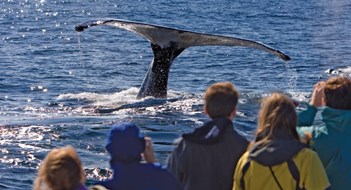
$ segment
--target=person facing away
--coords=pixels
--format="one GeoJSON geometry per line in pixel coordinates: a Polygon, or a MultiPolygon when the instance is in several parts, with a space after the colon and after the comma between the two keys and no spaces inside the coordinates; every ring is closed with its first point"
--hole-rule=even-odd
{"type": "Polygon", "coordinates": [[[323,81],[315,84],[310,103],[306,109],[298,114],[298,126],[304,131],[311,142],[310,143],[311,148],[317,152],[324,166],[333,189],[338,190],[351,188],[351,79],[342,76],[338,77],[332,77],[325,82],[323,81]],[[314,127],[312,125],[319,106],[320,106],[322,121],[314,127]],[[302,128],[301,126],[311,126],[307,127],[302,128]]]}
{"type": "Polygon", "coordinates": [[[233,174],[238,160],[245,151],[249,142],[234,129],[232,121],[236,113],[236,107],[238,102],[239,94],[231,82],[220,82],[212,85],[206,90],[204,98],[204,112],[212,119],[200,127],[196,128],[192,133],[183,134],[182,138],[178,139],[177,146],[170,155],[167,161],[167,167],[181,182],[187,190],[228,190],[232,188],[233,182],[233,174]]]}
{"type": "Polygon", "coordinates": [[[101,185],[110,190],[183,190],[182,186],[176,178],[159,164],[155,163],[154,154],[151,139],[140,134],[139,129],[134,123],[120,123],[112,126],[110,132],[107,142],[106,149],[111,156],[110,165],[113,171],[113,175],[112,179],[95,183],[101,185]],[[147,163],[141,163],[142,159],[142,155],[147,163]]]}
{"type": "Polygon", "coordinates": [[[249,147],[248,151],[241,157],[237,165],[234,176],[234,183],[233,190],[271,190],[275,189],[294,190],[304,189],[311,190],[321,190],[328,189],[330,185],[322,164],[318,156],[315,152],[308,148],[306,144],[300,142],[299,136],[296,130],[297,119],[297,115],[295,110],[295,106],[290,98],[280,93],[273,93],[271,96],[267,97],[262,101],[258,119],[258,127],[256,131],[255,138],[249,147]]]}
{"type": "Polygon", "coordinates": [[[34,183],[33,190],[88,190],[84,187],[85,179],[85,173],[82,167],[82,164],[80,159],[74,148],[70,146],[60,148],[56,148],[50,151],[47,155],[40,167],[37,178],[34,183]]]}

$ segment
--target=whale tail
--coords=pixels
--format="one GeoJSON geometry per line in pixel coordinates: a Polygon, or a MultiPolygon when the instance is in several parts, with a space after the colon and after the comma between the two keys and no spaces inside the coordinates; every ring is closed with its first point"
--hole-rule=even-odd
{"type": "Polygon", "coordinates": [[[169,47],[171,42],[175,42],[178,43],[178,47],[185,49],[194,46],[206,46],[210,45],[215,46],[240,46],[258,49],[267,52],[276,56],[286,61],[290,61],[290,57],[278,50],[272,48],[262,43],[246,39],[224,36],[220,35],[206,34],[194,32],[172,28],[137,22],[122,20],[112,19],[114,20],[97,20],[85,22],[76,26],[75,29],[77,32],[81,32],[90,27],[103,25],[116,27],[130,31],[140,35],[146,38],[150,42],[158,45],[162,48],[169,47]]]}
{"type": "Polygon", "coordinates": [[[282,52],[262,43],[246,39],[217,35],[200,33],[166,27],[143,23],[124,20],[111,19],[113,20],[95,20],[82,23],[76,26],[75,29],[77,32],[81,32],[90,27],[97,26],[111,26],[133,32],[147,39],[150,43],[154,54],[154,58],[145,77],[138,94],[138,98],[142,98],[148,96],[160,97],[162,98],[167,96],[168,73],[172,63],[177,56],[181,54],[181,52],[187,48],[195,46],[239,46],[253,48],[267,52],[280,58],[285,61],[289,61],[290,57],[282,52]]]}

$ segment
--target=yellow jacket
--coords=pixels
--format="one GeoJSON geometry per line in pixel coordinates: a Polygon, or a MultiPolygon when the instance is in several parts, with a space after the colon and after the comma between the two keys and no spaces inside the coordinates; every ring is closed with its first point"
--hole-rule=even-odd
{"type": "MultiPolygon", "coordinates": [[[[308,190],[322,190],[330,188],[330,184],[322,164],[319,158],[315,152],[308,148],[304,148],[295,155],[292,159],[296,166],[299,172],[300,178],[299,186],[308,190]]],[[[245,185],[245,190],[269,190],[280,189],[272,174],[269,167],[260,164],[253,160],[250,160],[250,165],[243,178],[245,185]]],[[[288,167],[287,161],[282,163],[271,167],[277,179],[284,190],[296,190],[296,183],[288,167]]],[[[249,157],[250,152],[246,152],[240,159],[237,165],[234,176],[234,183],[233,190],[241,190],[240,181],[242,177],[242,170],[244,165],[247,161],[249,157]]]]}

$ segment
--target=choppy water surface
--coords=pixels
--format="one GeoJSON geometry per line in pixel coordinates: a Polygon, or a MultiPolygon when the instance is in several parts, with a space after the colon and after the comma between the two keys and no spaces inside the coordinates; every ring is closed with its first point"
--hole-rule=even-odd
{"type": "Polygon", "coordinates": [[[143,133],[153,138],[157,159],[163,164],[172,147],[171,142],[182,133],[190,131],[204,121],[202,95],[207,86],[215,82],[224,80],[233,82],[241,93],[241,97],[235,126],[250,139],[256,126],[256,117],[260,99],[273,91],[281,91],[300,101],[308,101],[313,83],[329,77],[324,71],[330,68],[341,68],[350,66],[351,54],[351,2],[346,0],[278,1],[269,0],[231,1],[227,0],[197,2],[180,0],[171,2],[162,0],[150,1],[92,1],[72,0],[50,1],[43,0],[31,1],[1,0],[0,5],[0,138],[0,189],[30,189],[35,178],[38,167],[48,151],[53,148],[66,145],[74,145],[82,159],[88,176],[88,184],[109,176],[108,156],[104,149],[105,141],[110,126],[115,122],[130,121],[137,123],[142,129],[143,133]],[[114,18],[138,21],[200,32],[247,38],[263,42],[284,52],[291,57],[292,61],[285,63],[277,58],[257,50],[235,47],[195,47],[187,49],[173,64],[169,80],[169,97],[165,99],[148,98],[140,100],[135,99],[137,92],[152,58],[152,52],[147,41],[132,33],[108,27],[95,27],[79,34],[74,31],[75,24],[98,18],[114,18]]]}

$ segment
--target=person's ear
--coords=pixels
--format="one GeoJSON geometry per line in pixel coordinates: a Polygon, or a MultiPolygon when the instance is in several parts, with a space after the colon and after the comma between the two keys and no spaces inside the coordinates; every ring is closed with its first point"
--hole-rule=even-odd
{"type": "Polygon", "coordinates": [[[237,107],[235,107],[230,114],[230,117],[234,118],[236,114],[237,109],[235,108],[237,107]]]}
{"type": "Polygon", "coordinates": [[[205,104],[204,107],[204,114],[208,115],[207,108],[205,104]]]}

